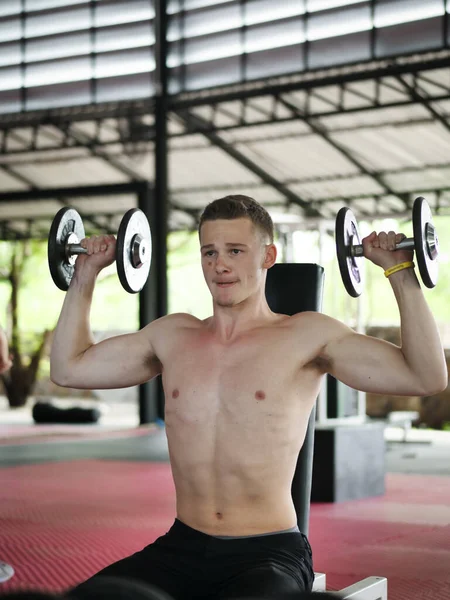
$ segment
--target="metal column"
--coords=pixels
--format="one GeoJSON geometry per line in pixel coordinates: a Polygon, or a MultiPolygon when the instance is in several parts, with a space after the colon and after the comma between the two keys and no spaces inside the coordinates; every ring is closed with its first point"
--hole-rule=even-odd
{"type": "MultiPolygon", "coordinates": [[[[159,272],[158,266],[155,262],[155,246],[158,247],[158,230],[152,225],[155,221],[155,201],[153,190],[145,183],[138,192],[138,207],[145,213],[149,220],[152,234],[152,265],[150,270],[149,277],[139,296],[139,329],[143,328],[149,323],[158,317],[159,304],[158,300],[160,287],[159,272]]],[[[141,425],[154,422],[159,418],[160,388],[160,378],[155,379],[139,386],[139,420],[141,425]]]]}
{"type": "MultiPolygon", "coordinates": [[[[156,89],[155,102],[155,173],[154,196],[152,204],[154,219],[153,224],[154,238],[155,242],[153,252],[155,259],[155,274],[157,281],[156,308],[157,318],[166,315],[168,311],[167,257],[168,213],[168,149],[167,138],[168,97],[167,93],[168,73],[166,63],[168,47],[167,36],[168,19],[167,14],[167,0],[155,0],[155,59],[156,63],[155,78],[156,89]]],[[[157,410],[158,418],[164,419],[164,399],[161,378],[157,378],[158,388],[157,410]]]]}

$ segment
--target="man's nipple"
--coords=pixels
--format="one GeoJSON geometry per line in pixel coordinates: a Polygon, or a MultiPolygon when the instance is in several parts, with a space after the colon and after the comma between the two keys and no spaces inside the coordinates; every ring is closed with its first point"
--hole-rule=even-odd
{"type": "Polygon", "coordinates": [[[180,393],[178,389],[176,387],[172,392],[172,398],[176,399],[177,398],[179,397],[180,393]]]}
{"type": "Polygon", "coordinates": [[[255,394],[255,398],[258,400],[265,400],[266,398],[266,394],[261,390],[257,390],[255,394]]]}

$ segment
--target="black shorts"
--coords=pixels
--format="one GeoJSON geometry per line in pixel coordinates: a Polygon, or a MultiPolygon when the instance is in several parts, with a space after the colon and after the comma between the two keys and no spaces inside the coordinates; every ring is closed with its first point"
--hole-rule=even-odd
{"type": "Polygon", "coordinates": [[[245,598],[294,597],[302,592],[311,590],[314,579],[311,548],[305,535],[300,532],[279,533],[235,539],[223,539],[214,537],[193,529],[176,519],[169,531],[144,549],[104,569],[72,591],[76,598],[82,597],[83,589],[99,577],[118,577],[149,584],[163,590],[177,600],[245,598]]]}

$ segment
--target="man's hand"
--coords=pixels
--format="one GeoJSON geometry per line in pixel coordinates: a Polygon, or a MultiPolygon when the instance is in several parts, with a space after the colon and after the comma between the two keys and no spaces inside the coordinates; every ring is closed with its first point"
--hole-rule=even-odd
{"type": "Polygon", "coordinates": [[[87,271],[91,271],[96,275],[102,270],[114,262],[116,249],[116,238],[112,235],[103,235],[99,236],[93,236],[89,238],[85,238],[80,242],[81,246],[87,249],[88,254],[82,254],[78,255],[75,265],[76,273],[87,271]]]}
{"type": "Polygon", "coordinates": [[[8,345],[8,341],[5,333],[1,327],[0,330],[0,374],[5,372],[11,368],[12,364],[11,356],[9,354],[8,345]]]}
{"type": "Polygon", "coordinates": [[[364,251],[364,256],[370,261],[386,270],[391,267],[400,263],[412,261],[413,255],[413,251],[409,250],[395,250],[395,246],[406,237],[404,234],[396,233],[390,230],[388,233],[384,232],[377,233],[373,232],[362,240],[364,251]]]}

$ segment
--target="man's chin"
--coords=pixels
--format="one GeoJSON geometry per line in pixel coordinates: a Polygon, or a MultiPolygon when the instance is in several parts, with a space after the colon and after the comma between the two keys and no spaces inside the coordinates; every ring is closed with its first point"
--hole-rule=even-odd
{"type": "Polygon", "coordinates": [[[226,301],[220,300],[216,300],[216,305],[223,308],[230,308],[232,307],[237,303],[231,300],[226,301]]]}

